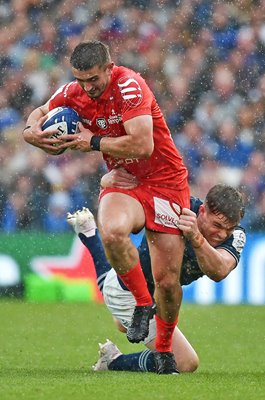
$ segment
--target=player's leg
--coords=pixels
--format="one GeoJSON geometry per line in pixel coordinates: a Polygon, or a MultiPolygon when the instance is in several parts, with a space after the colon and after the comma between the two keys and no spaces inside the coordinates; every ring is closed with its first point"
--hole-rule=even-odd
{"type": "MultiPolygon", "coordinates": [[[[156,367],[153,350],[155,349],[156,325],[154,317],[149,323],[149,336],[144,340],[144,344],[149,348],[141,352],[129,354],[122,354],[115,344],[109,341],[100,346],[99,357],[98,361],[93,367],[95,371],[107,370],[132,371],[140,371],[156,372],[156,367]]],[[[122,288],[114,270],[111,270],[107,275],[105,280],[103,294],[105,303],[112,315],[117,327],[121,332],[125,333],[131,319],[135,305],[135,300],[130,292],[122,288]]],[[[180,372],[193,372],[198,366],[198,357],[194,349],[179,329],[175,327],[172,339],[172,350],[177,361],[178,368],[180,372]]]]}
{"type": "MultiPolygon", "coordinates": [[[[105,277],[107,273],[112,268],[107,259],[105,253],[98,229],[97,228],[94,216],[88,208],[83,207],[83,208],[73,213],[67,212],[67,221],[72,227],[82,242],[91,254],[94,264],[97,277],[97,284],[101,293],[103,286],[105,277]]],[[[143,241],[144,232],[140,232],[137,234],[132,234],[131,237],[133,243],[138,246],[141,263],[143,266],[143,263],[148,264],[148,268],[151,270],[149,253],[146,238],[143,241]]]]}
{"type": "Polygon", "coordinates": [[[130,233],[140,231],[145,223],[145,214],[142,205],[135,198],[123,193],[114,192],[105,194],[100,201],[98,216],[98,224],[106,255],[110,263],[117,273],[120,278],[133,295],[136,301],[136,305],[131,324],[128,328],[127,335],[129,341],[136,342],[140,342],[148,335],[149,321],[154,312],[153,301],[151,296],[148,290],[147,285],[140,263],[138,251],[130,239],[130,233]]]}
{"type": "Polygon", "coordinates": [[[83,210],[77,210],[74,214],[68,213],[67,216],[67,221],[73,228],[76,233],[79,237],[82,242],[87,248],[91,254],[94,264],[97,277],[97,284],[101,293],[103,288],[105,278],[107,273],[111,270],[111,266],[108,261],[105,255],[104,249],[98,232],[93,214],[88,209],[83,207],[83,210]]]}
{"type": "Polygon", "coordinates": [[[166,234],[147,231],[147,235],[152,265],[152,271],[155,283],[155,299],[157,304],[156,325],[156,352],[154,353],[157,366],[157,372],[163,374],[178,373],[172,350],[172,338],[175,327],[177,323],[179,310],[182,299],[182,289],[179,280],[182,261],[184,250],[184,241],[181,235],[166,234]]]}
{"type": "MultiPolygon", "coordinates": [[[[156,366],[153,349],[155,351],[155,339],[153,339],[145,345],[149,348],[140,352],[126,354],[122,354],[116,345],[108,340],[107,342],[100,346],[100,350],[99,352],[100,356],[98,361],[94,367],[94,371],[107,370],[119,371],[142,372],[156,372],[156,366]]],[[[189,373],[193,372],[198,368],[199,362],[198,356],[192,346],[180,330],[176,326],[172,338],[172,348],[178,367],[179,372],[184,373],[189,373]]],[[[118,320],[118,324],[122,326],[118,320]]]]}
{"type": "Polygon", "coordinates": [[[177,364],[178,368],[180,372],[194,372],[198,368],[199,364],[199,358],[195,350],[187,339],[177,326],[175,328],[172,340],[172,350],[174,354],[177,364]]]}
{"type": "MultiPolygon", "coordinates": [[[[114,269],[111,269],[106,276],[103,289],[103,293],[104,301],[111,314],[118,329],[124,333],[126,333],[127,329],[130,324],[135,307],[136,302],[131,292],[122,286],[121,282],[120,282],[114,269]]],[[[92,368],[96,371],[107,370],[109,363],[122,354],[117,347],[111,342],[108,339],[107,342],[103,344],[99,344],[99,359],[92,368]]],[[[152,339],[153,337],[153,331],[152,333],[152,339]]]]}

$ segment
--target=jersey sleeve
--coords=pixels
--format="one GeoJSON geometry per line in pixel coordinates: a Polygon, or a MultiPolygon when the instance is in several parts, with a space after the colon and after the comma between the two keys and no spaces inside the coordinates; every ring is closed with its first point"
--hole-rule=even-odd
{"type": "Polygon", "coordinates": [[[151,91],[145,81],[141,76],[136,74],[132,74],[121,77],[118,82],[118,87],[121,95],[122,105],[122,116],[123,122],[135,117],[142,115],[152,115],[152,111],[151,111],[153,99],[153,95],[151,91]]]}
{"type": "Polygon", "coordinates": [[[63,106],[67,106],[71,107],[71,88],[75,83],[74,81],[64,85],[63,85],[59,88],[57,90],[51,97],[49,100],[49,110],[51,110],[57,107],[63,106]]]}
{"type": "Polygon", "coordinates": [[[220,245],[215,248],[220,249],[224,249],[230,253],[235,259],[236,261],[236,265],[239,263],[240,257],[246,242],[246,236],[245,231],[242,227],[238,226],[234,231],[232,235],[224,242],[220,245]]]}

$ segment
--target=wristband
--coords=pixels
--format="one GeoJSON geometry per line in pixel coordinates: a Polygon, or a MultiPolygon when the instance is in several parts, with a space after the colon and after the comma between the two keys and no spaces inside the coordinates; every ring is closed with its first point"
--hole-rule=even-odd
{"type": "Polygon", "coordinates": [[[93,135],[91,138],[90,143],[90,147],[91,149],[96,151],[100,151],[100,143],[103,138],[103,136],[99,136],[93,135]]]}
{"type": "Polygon", "coordinates": [[[30,125],[26,126],[23,130],[22,133],[23,135],[24,131],[32,127],[30,126],[32,125],[30,125]]]}
{"type": "Polygon", "coordinates": [[[192,239],[191,243],[193,248],[196,248],[194,249],[200,248],[203,244],[205,240],[204,236],[199,232],[192,238],[192,239]]]}

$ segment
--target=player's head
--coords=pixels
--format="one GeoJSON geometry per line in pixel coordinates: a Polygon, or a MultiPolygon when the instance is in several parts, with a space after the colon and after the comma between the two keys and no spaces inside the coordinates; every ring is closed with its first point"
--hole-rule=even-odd
{"type": "Polygon", "coordinates": [[[108,46],[99,41],[85,41],[78,44],[73,51],[70,60],[73,74],[82,88],[83,88],[89,97],[96,98],[100,96],[104,92],[110,81],[111,77],[111,72],[114,64],[111,59],[108,46]]]}
{"type": "Polygon", "coordinates": [[[221,243],[229,237],[244,215],[244,203],[242,194],[236,189],[234,187],[222,184],[217,184],[208,191],[204,204],[200,208],[198,218],[199,229],[211,245],[215,246],[221,243]]]}
{"type": "Polygon", "coordinates": [[[223,184],[217,184],[210,189],[206,196],[205,203],[207,207],[210,211],[216,215],[222,214],[227,220],[234,224],[238,224],[244,215],[245,209],[244,205],[243,196],[237,189],[231,186],[223,184]]]}
{"type": "Polygon", "coordinates": [[[80,71],[86,71],[91,69],[96,66],[100,67],[104,67],[106,65],[111,62],[111,59],[108,46],[100,41],[85,41],[80,43],[75,47],[71,56],[70,60],[71,66],[80,71]]]}

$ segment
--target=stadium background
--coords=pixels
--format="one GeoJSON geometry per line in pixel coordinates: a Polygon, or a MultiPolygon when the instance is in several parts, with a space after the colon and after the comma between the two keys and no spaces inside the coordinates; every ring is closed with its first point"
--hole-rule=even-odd
{"type": "MultiPolygon", "coordinates": [[[[4,1],[0,2],[0,262],[0,293],[6,295],[23,293],[23,285],[37,258],[44,257],[68,264],[75,241],[74,236],[65,220],[66,212],[85,206],[96,213],[99,178],[106,171],[100,155],[69,152],[54,158],[23,142],[21,133],[28,115],[33,108],[45,102],[58,87],[72,79],[69,66],[69,55],[79,40],[97,38],[109,44],[114,61],[140,71],[154,92],[169,125],[176,145],[180,150],[189,169],[192,194],[203,198],[210,187],[219,182],[231,184],[243,190],[246,201],[246,215],[242,222],[248,233],[248,242],[239,267],[224,283],[213,284],[207,279],[201,280],[187,290],[184,298],[188,301],[206,303],[212,302],[265,304],[265,298],[265,151],[265,1],[205,1],[201,0],[165,1],[140,1],[20,0],[4,1]]],[[[64,297],[74,301],[82,285],[70,287],[68,291],[63,287],[64,297]]],[[[60,299],[57,281],[49,287],[51,299],[60,299]]],[[[39,282],[28,280],[33,296],[36,300],[36,290],[42,290],[39,282]]],[[[98,297],[86,293],[81,300],[98,297]]]]}

